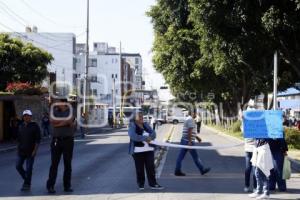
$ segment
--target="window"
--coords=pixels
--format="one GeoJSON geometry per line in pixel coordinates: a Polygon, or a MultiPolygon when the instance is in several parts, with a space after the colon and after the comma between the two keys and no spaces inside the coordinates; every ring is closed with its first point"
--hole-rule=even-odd
{"type": "Polygon", "coordinates": [[[97,89],[93,89],[92,91],[92,95],[97,96],[97,89]]]}
{"type": "Polygon", "coordinates": [[[77,59],[75,58],[73,58],[73,70],[76,70],[77,59]]]}
{"type": "Polygon", "coordinates": [[[135,64],[139,64],[139,58],[135,58],[135,64]]]}
{"type": "Polygon", "coordinates": [[[97,82],[97,76],[91,76],[91,82],[97,82]]]}
{"type": "Polygon", "coordinates": [[[91,59],[89,59],[89,66],[92,67],[97,67],[97,59],[95,58],[91,59]]]}

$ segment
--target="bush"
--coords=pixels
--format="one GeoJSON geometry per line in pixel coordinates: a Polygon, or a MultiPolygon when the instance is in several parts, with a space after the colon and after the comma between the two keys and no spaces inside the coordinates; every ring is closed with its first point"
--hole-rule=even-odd
{"type": "Polygon", "coordinates": [[[235,122],[231,125],[230,130],[233,132],[241,132],[241,124],[242,124],[240,120],[239,120],[235,122]]]}
{"type": "Polygon", "coordinates": [[[14,93],[19,90],[23,90],[28,89],[32,87],[30,84],[31,83],[25,82],[27,83],[18,82],[14,82],[12,83],[8,83],[6,89],[7,92],[12,92],[14,93]]]}
{"type": "Polygon", "coordinates": [[[9,83],[6,88],[6,91],[11,92],[17,95],[19,94],[30,95],[41,95],[43,93],[41,89],[42,88],[32,86],[30,83],[26,82],[26,83],[19,82],[15,82],[13,83],[9,83]]]}
{"type": "Polygon", "coordinates": [[[290,148],[295,149],[299,149],[300,151],[300,131],[296,129],[288,128],[286,128],[285,131],[285,135],[286,141],[290,148]]]}

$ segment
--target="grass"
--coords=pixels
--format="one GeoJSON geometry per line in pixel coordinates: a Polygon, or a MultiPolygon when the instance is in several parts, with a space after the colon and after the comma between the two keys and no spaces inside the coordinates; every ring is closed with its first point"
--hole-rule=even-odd
{"type": "MultiPolygon", "coordinates": [[[[300,155],[300,131],[293,128],[285,128],[285,138],[287,143],[290,150],[298,151],[300,155]]],[[[235,122],[228,128],[226,128],[220,125],[207,124],[208,126],[220,131],[226,134],[243,140],[244,138],[242,133],[240,130],[240,122],[235,122]]],[[[297,155],[299,156],[298,153],[297,155]]]]}

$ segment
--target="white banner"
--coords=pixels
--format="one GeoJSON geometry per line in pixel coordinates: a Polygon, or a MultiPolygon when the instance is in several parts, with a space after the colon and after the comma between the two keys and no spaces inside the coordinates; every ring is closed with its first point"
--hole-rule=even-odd
{"type": "Polygon", "coordinates": [[[163,142],[157,141],[151,141],[150,143],[154,145],[167,147],[178,148],[193,149],[210,150],[225,149],[237,147],[244,145],[244,143],[242,143],[234,145],[230,145],[216,146],[191,146],[176,144],[163,142]]]}

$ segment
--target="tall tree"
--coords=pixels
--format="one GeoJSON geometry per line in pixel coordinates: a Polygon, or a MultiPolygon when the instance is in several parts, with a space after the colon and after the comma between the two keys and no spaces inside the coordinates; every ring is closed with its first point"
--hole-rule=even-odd
{"type": "Polygon", "coordinates": [[[37,84],[44,80],[47,75],[47,66],[53,59],[52,55],[45,51],[41,49],[36,47],[30,43],[25,43],[17,39],[11,38],[6,34],[0,34],[0,90],[4,90],[8,82],[29,82],[32,84],[37,84]]]}

